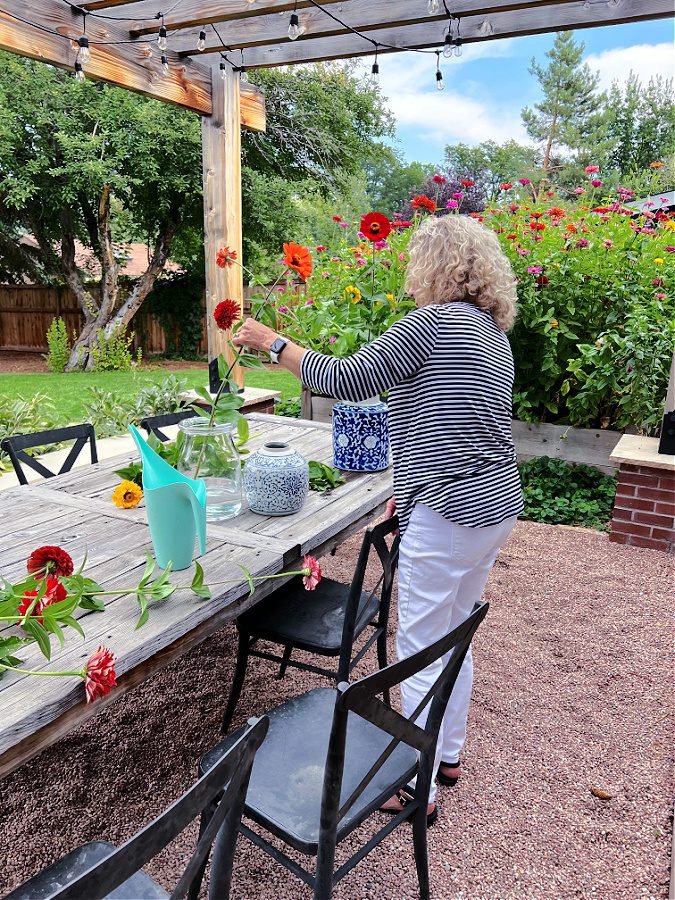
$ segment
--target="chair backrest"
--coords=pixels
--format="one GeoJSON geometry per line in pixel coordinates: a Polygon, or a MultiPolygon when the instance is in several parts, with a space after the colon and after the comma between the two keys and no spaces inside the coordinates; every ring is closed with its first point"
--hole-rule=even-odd
{"type": "Polygon", "coordinates": [[[186,896],[196,874],[200,872],[208,857],[214,840],[222,826],[227,832],[227,840],[222,841],[217,865],[218,877],[214,879],[213,866],[209,894],[210,899],[227,900],[236,840],[255,754],[265,737],[269,726],[269,719],[264,716],[250,722],[248,729],[208,773],[201,778],[177,801],[156,819],[108,856],[45,900],[101,900],[155,857],[207,808],[217,803],[210,819],[184,872],[170,896],[170,900],[180,900],[186,896]]]}
{"type": "Polygon", "coordinates": [[[334,829],[399,744],[404,742],[420,753],[420,764],[416,790],[423,797],[427,798],[433,774],[433,761],[441,722],[450,696],[474,634],[487,613],[489,605],[485,602],[478,602],[465,622],[424,650],[361,679],[350,685],[343,683],[339,686],[328,751],[322,803],[321,819],[327,830],[334,829]],[[345,802],[340,807],[340,800],[348,715],[350,710],[391,735],[392,739],[345,802]],[[405,718],[377,697],[419,672],[449,653],[450,657],[440,674],[410,718],[405,718]],[[431,706],[424,728],[414,722],[431,701],[431,706]]]}
{"type": "Polygon", "coordinates": [[[94,426],[89,423],[25,434],[19,434],[4,438],[0,443],[0,448],[8,454],[20,484],[29,484],[21,464],[28,466],[46,478],[69,472],[86,443],[90,443],[91,463],[98,463],[94,426]],[[58,472],[51,471],[40,461],[24,452],[28,449],[56,444],[72,440],[74,444],[58,472]]]}
{"type": "Polygon", "coordinates": [[[366,530],[361,547],[350,589],[348,600],[346,605],[342,639],[343,654],[350,654],[353,641],[360,600],[371,550],[375,550],[382,567],[382,573],[373,589],[369,593],[369,599],[379,593],[380,617],[386,627],[394,579],[397,566],[400,541],[398,534],[399,523],[398,517],[394,516],[366,530]],[[392,536],[390,544],[385,540],[392,536]]]}
{"type": "Polygon", "coordinates": [[[197,414],[191,407],[180,411],[145,418],[141,420],[140,425],[148,434],[154,434],[161,442],[166,443],[170,438],[160,429],[175,425],[187,418],[193,417],[197,414]]]}

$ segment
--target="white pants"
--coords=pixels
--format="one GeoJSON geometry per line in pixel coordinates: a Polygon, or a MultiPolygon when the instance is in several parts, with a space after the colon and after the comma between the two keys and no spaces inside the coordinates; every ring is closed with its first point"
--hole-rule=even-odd
{"type": "MultiPolygon", "coordinates": [[[[424,505],[417,503],[400,545],[398,588],[398,620],[397,651],[398,659],[404,659],[427,647],[468,619],[475,603],[480,600],[490,571],[500,548],[515,525],[516,516],[494,526],[472,528],[451,522],[424,505]]],[[[441,727],[433,772],[437,771],[440,760],[453,763],[458,761],[465,741],[468,711],[472,688],[473,668],[472,655],[469,649],[451,696],[441,727]]],[[[447,656],[401,684],[403,713],[409,718],[438,677],[447,656]]],[[[416,720],[421,727],[425,724],[428,708],[416,720]]],[[[434,778],[431,789],[430,802],[435,799],[436,785],[434,778]]]]}

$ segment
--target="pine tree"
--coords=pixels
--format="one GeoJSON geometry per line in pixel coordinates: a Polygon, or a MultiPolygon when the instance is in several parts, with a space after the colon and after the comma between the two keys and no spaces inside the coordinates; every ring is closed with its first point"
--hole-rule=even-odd
{"type": "Polygon", "coordinates": [[[596,147],[605,139],[606,117],[603,111],[606,100],[605,94],[598,95],[599,75],[582,62],[585,44],[575,42],[573,32],[558,32],[553,46],[547,54],[548,64],[542,67],[533,57],[529,71],[539,81],[543,94],[543,99],[532,108],[526,106],[521,113],[522,119],[529,136],[541,147],[543,155],[542,169],[545,180],[554,166],[554,157],[575,157],[596,147]]]}

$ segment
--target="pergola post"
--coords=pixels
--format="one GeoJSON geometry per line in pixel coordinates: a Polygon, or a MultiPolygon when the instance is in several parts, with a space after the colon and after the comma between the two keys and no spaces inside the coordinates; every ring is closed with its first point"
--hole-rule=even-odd
{"type": "MultiPolygon", "coordinates": [[[[215,394],[219,386],[217,358],[221,352],[229,365],[234,357],[227,343],[231,333],[219,331],[213,317],[214,309],[220,300],[231,299],[243,306],[243,271],[239,263],[223,269],[216,265],[216,255],[219,248],[226,247],[235,252],[237,261],[242,262],[241,138],[240,117],[240,80],[238,74],[229,68],[222,70],[215,66],[211,68],[212,86],[212,115],[202,119],[205,269],[206,283],[206,311],[209,365],[209,390],[215,394]]],[[[235,365],[232,376],[242,389],[244,384],[243,369],[235,365]]]]}

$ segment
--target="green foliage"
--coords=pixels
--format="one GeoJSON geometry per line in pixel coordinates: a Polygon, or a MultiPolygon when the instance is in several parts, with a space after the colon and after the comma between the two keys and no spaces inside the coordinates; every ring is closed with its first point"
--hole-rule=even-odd
{"type": "Polygon", "coordinates": [[[345,483],[346,479],[338,470],[318,461],[309,460],[309,484],[310,490],[321,492],[327,492],[345,483]]]}
{"type": "MultiPolygon", "coordinates": [[[[96,339],[91,348],[91,354],[93,359],[95,371],[129,371],[135,362],[130,348],[134,338],[134,333],[126,334],[126,327],[114,328],[107,336],[104,328],[97,330],[96,339]]],[[[140,362],[141,352],[139,348],[136,361],[140,362]]]]}
{"type": "Polygon", "coordinates": [[[183,403],[181,396],[187,389],[187,381],[174,375],[170,374],[159,383],[148,385],[140,390],[135,401],[135,415],[139,420],[147,416],[153,416],[176,412],[182,407],[183,403]]]}
{"type": "MultiPolygon", "coordinates": [[[[518,318],[509,336],[516,366],[514,408],[516,416],[527,421],[571,422],[586,427],[620,428],[632,425],[649,434],[656,430],[665,395],[675,330],[675,300],[668,287],[675,272],[675,253],[666,249],[674,244],[674,221],[655,209],[633,218],[622,202],[603,195],[603,188],[595,188],[587,181],[577,204],[571,205],[557,196],[537,205],[518,203],[515,192],[506,192],[504,204],[487,212],[483,221],[495,230],[518,278],[518,318]]],[[[651,192],[657,193],[659,175],[652,175],[651,192]]]]}
{"type": "Polygon", "coordinates": [[[390,216],[399,211],[410,197],[423,191],[421,187],[434,169],[433,165],[416,162],[407,163],[390,147],[382,146],[379,153],[374,153],[365,165],[367,190],[371,208],[390,216]]]}
{"type": "MultiPolygon", "coordinates": [[[[37,392],[29,399],[15,399],[0,395],[0,440],[18,433],[30,433],[49,429],[55,427],[56,412],[55,405],[48,396],[37,392]]],[[[0,472],[12,469],[8,456],[4,453],[0,452],[0,472]]]]}
{"type": "Polygon", "coordinates": [[[70,355],[70,344],[64,320],[60,317],[52,319],[47,332],[48,354],[44,357],[50,371],[54,373],[63,373],[70,355]]]}
{"type": "Polygon", "coordinates": [[[522,518],[552,524],[581,525],[605,529],[611,517],[617,483],[616,478],[603,474],[593,467],[582,465],[572,466],[561,460],[542,457],[523,462],[519,467],[523,486],[524,508],[522,518]]]}
{"type": "Polygon", "coordinates": [[[274,411],[275,415],[298,418],[301,416],[301,410],[302,406],[301,397],[297,396],[286,399],[276,398],[274,402],[274,411]]]}
{"type": "Polygon", "coordinates": [[[515,181],[522,177],[533,179],[538,166],[537,153],[532,147],[520,144],[514,140],[510,140],[501,145],[493,141],[487,141],[473,146],[462,143],[446,146],[445,151],[444,169],[460,178],[469,178],[481,187],[486,197],[493,198],[498,195],[502,183],[515,181]]]}
{"type": "Polygon", "coordinates": [[[87,389],[88,398],[84,404],[87,420],[93,424],[98,436],[103,437],[124,433],[130,423],[138,424],[143,417],[175,412],[181,407],[180,395],[186,389],[186,383],[174,375],[170,375],[160,383],[149,385],[139,391],[135,398],[125,398],[99,387],[91,387],[87,389]]]}
{"type": "MultiPolygon", "coordinates": [[[[189,273],[175,276],[157,281],[152,291],[144,302],[144,308],[159,320],[167,339],[166,354],[172,359],[198,359],[203,327],[204,309],[203,299],[205,282],[202,272],[195,274],[189,273]]],[[[200,241],[200,250],[203,255],[203,247],[200,241]]]]}

